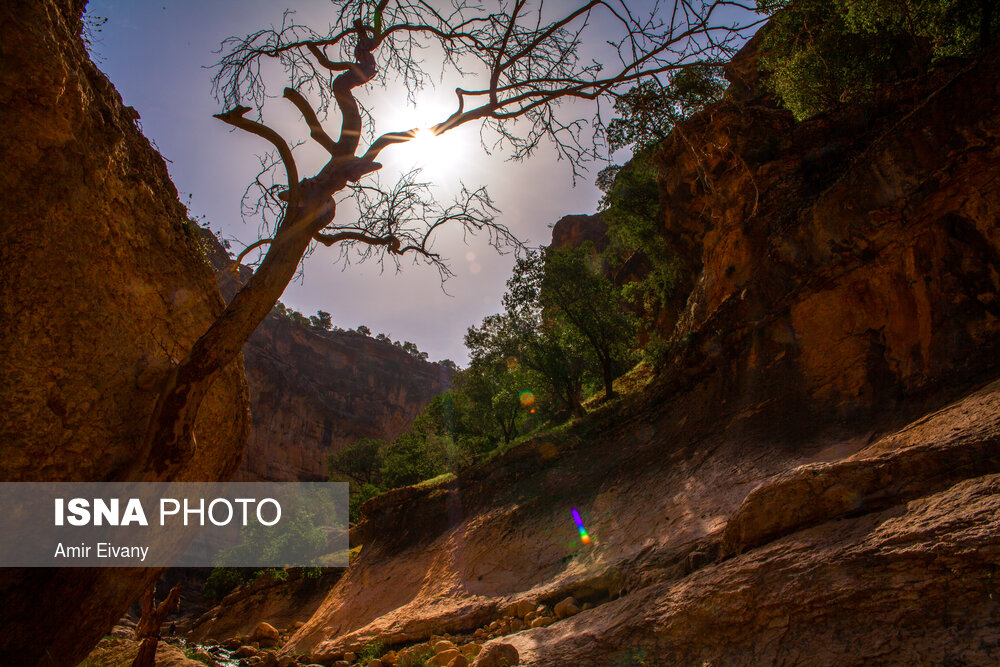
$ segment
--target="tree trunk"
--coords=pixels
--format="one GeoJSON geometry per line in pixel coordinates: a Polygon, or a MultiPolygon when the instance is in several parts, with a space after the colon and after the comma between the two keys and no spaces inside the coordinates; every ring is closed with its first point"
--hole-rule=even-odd
{"type": "Polygon", "coordinates": [[[155,599],[155,583],[146,590],[141,599],[142,614],[136,628],[136,639],[141,641],[139,652],[130,667],[155,667],[155,656],[161,627],[166,617],[178,606],[180,593],[180,583],[174,586],[164,601],[154,607],[155,599]]]}
{"type": "Polygon", "coordinates": [[[602,368],[604,381],[605,395],[605,399],[610,399],[614,397],[615,393],[613,387],[614,376],[613,367],[613,361],[609,359],[602,362],[602,368]]]}
{"type": "Polygon", "coordinates": [[[314,206],[312,215],[306,214],[304,205],[297,216],[286,218],[263,261],[247,283],[235,296],[225,310],[196,342],[187,356],[168,377],[154,410],[144,444],[144,452],[135,460],[144,467],[132,479],[169,477],[169,472],[183,461],[194,448],[194,423],[201,403],[219,372],[236,358],[255,329],[271,310],[294,275],[301,259],[313,237],[315,223],[321,215],[327,221],[333,217],[332,201],[327,198],[331,207],[327,218],[323,206],[314,206]]]}

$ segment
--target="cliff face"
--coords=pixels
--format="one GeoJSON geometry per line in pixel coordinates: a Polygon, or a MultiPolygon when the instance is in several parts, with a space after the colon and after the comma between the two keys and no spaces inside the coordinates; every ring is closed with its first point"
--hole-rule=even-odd
{"type": "MultiPolygon", "coordinates": [[[[673,336],[690,347],[675,367],[681,376],[711,364],[736,362],[729,372],[744,388],[745,402],[785,401],[796,395],[803,410],[824,412],[836,405],[844,416],[891,405],[901,397],[936,391],[954,378],[970,378],[990,364],[997,350],[998,282],[997,91],[997,57],[995,53],[981,62],[944,68],[910,84],[883,91],[873,108],[847,108],[800,124],[751,89],[685,124],[685,137],[699,147],[692,151],[679,139],[668,142],[658,157],[663,167],[664,231],[687,265],[692,291],[673,336]]],[[[736,62],[734,73],[744,72],[754,59],[752,49],[736,62]]]]}
{"type": "MultiPolygon", "coordinates": [[[[0,347],[4,352],[0,400],[0,477],[5,481],[107,481],[124,479],[144,462],[134,460],[157,393],[157,381],[207,327],[224,305],[162,160],[138,130],[136,111],[124,106],[109,81],[91,64],[79,35],[84,2],[27,0],[4,3],[0,11],[0,188],[4,223],[0,228],[0,347]]],[[[157,570],[86,570],[50,569],[2,573],[0,581],[4,602],[0,617],[0,653],[5,664],[76,664],[156,575],[157,570]]],[[[196,424],[199,446],[176,479],[209,481],[228,478],[237,468],[249,425],[247,390],[241,363],[235,363],[215,382],[196,424]]]]}
{"type": "Polygon", "coordinates": [[[691,292],[673,337],[676,356],[656,385],[631,400],[605,406],[565,432],[517,446],[483,466],[436,487],[401,489],[366,503],[356,535],[362,553],[310,620],[282,650],[327,661],[376,637],[399,646],[448,632],[460,643],[475,639],[515,647],[522,665],[612,664],[642,651],[653,664],[990,664],[1000,659],[1000,599],[994,577],[1000,562],[1000,385],[998,297],[1000,293],[1000,51],[980,61],[934,73],[905,90],[888,91],[873,109],[848,109],[800,124],[766,101],[744,76],[739,95],[695,118],[684,129],[691,143],[663,146],[664,233],[686,265],[691,292]],[[527,630],[514,603],[541,609],[544,621],[527,630]],[[586,547],[577,537],[570,509],[578,509],[592,538],[586,547]],[[570,595],[586,610],[566,616],[551,608],[570,595]]]}
{"type": "MultiPolygon", "coordinates": [[[[272,314],[265,319],[243,349],[249,387],[253,424],[242,463],[233,481],[326,481],[325,458],[357,438],[393,439],[404,432],[432,398],[448,388],[452,372],[441,365],[418,359],[394,345],[350,331],[324,331],[272,314]]],[[[232,272],[232,260],[212,234],[203,230],[203,237],[223,295],[229,300],[251,273],[246,266],[232,272]]]]}
{"type": "Polygon", "coordinates": [[[419,359],[390,344],[351,332],[323,332],[271,315],[261,324],[244,349],[254,423],[244,459],[235,479],[242,481],[327,480],[324,458],[355,439],[364,437],[392,439],[404,432],[432,398],[447,389],[451,373],[442,366],[419,359]]]}

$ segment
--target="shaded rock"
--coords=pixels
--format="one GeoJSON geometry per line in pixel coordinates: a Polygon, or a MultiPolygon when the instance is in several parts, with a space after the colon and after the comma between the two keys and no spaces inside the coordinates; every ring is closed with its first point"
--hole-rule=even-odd
{"type": "MultiPolygon", "coordinates": [[[[171,368],[225,307],[201,249],[196,226],[189,221],[162,159],[138,130],[138,112],[126,106],[103,74],[91,63],[81,38],[83,2],[74,0],[19,0],[0,4],[0,204],[9,223],[0,226],[0,347],[5,351],[3,380],[0,384],[0,478],[4,481],[112,481],[130,478],[150,466],[154,454],[136,445],[141,443],[162,382],[171,368]]],[[[159,569],[38,569],[0,573],[4,602],[0,611],[0,655],[24,665],[51,664],[51,656],[74,665],[110,630],[133,600],[159,576],[159,569]]],[[[249,425],[247,389],[240,359],[222,372],[209,391],[195,426],[199,444],[184,462],[143,478],[147,480],[208,481],[228,479],[238,466],[249,425]]]]}
{"type": "Polygon", "coordinates": [[[492,643],[484,646],[482,651],[476,658],[472,665],[475,667],[511,667],[519,664],[519,655],[517,649],[513,646],[509,644],[499,643],[492,643]]]}
{"type": "Polygon", "coordinates": [[[280,642],[280,634],[278,630],[268,623],[264,622],[259,622],[250,635],[249,640],[252,642],[258,642],[263,646],[267,645],[270,646],[280,642]]]}
{"type": "Polygon", "coordinates": [[[560,619],[574,615],[580,611],[578,603],[574,597],[570,596],[556,604],[553,609],[556,617],[560,619]]]}
{"type": "Polygon", "coordinates": [[[551,246],[557,248],[567,247],[576,248],[589,241],[594,246],[594,250],[599,253],[605,250],[609,242],[606,225],[598,214],[596,215],[566,215],[553,225],[551,246]]]}

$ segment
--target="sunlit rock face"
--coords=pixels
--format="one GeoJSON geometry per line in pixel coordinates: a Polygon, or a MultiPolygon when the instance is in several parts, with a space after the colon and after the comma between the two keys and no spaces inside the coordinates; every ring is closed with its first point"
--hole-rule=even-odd
{"type": "MultiPolygon", "coordinates": [[[[225,307],[162,159],[138,130],[138,117],[90,61],[80,38],[82,1],[28,0],[3,3],[0,13],[0,191],[4,221],[0,229],[0,347],[4,354],[0,399],[0,478],[6,481],[95,481],[124,479],[143,465],[136,455],[157,393],[157,381],[225,307]]],[[[71,665],[83,658],[158,571],[48,569],[0,574],[3,603],[0,610],[0,663],[9,664],[71,665]]],[[[205,402],[196,425],[198,448],[174,479],[210,481],[229,478],[237,468],[249,426],[247,387],[240,360],[222,373],[205,402]]]]}
{"type": "MultiPolygon", "coordinates": [[[[393,345],[352,331],[325,331],[270,314],[244,347],[245,366],[250,389],[253,424],[243,460],[234,481],[314,481],[327,479],[324,459],[358,438],[392,439],[403,433],[433,397],[448,389],[452,371],[443,366],[420,359],[393,345]]],[[[224,297],[229,299],[251,273],[245,266],[233,272],[231,259],[212,234],[202,231],[224,297]]]]}
{"type": "MultiPolygon", "coordinates": [[[[806,408],[824,411],[837,404],[846,415],[934,389],[987,367],[997,350],[1000,188],[995,184],[1000,163],[997,90],[991,83],[1000,71],[996,52],[966,73],[957,64],[895,88],[882,90],[870,108],[849,107],[800,123],[745,85],[736,88],[740,95],[685,124],[684,137],[700,148],[693,152],[680,138],[671,138],[660,152],[663,230],[687,267],[687,279],[694,289],[671,337],[691,344],[677,368],[687,373],[692,365],[731,364],[730,372],[760,400],[794,392],[806,408]]],[[[751,50],[738,59],[733,75],[742,80],[754,56],[751,50]]]]}
{"type": "Polygon", "coordinates": [[[975,63],[939,71],[905,89],[887,90],[871,109],[846,109],[800,124],[771,104],[745,76],[731,98],[685,126],[689,149],[668,143],[661,149],[664,233],[683,265],[690,294],[670,335],[676,357],[647,391],[555,434],[523,443],[437,487],[400,489],[368,502],[354,537],[363,545],[360,555],[311,619],[282,650],[328,660],[376,638],[398,646],[449,632],[458,644],[472,639],[515,647],[522,665],[597,665],[644,658],[651,664],[995,664],[1000,658],[998,572],[1000,531],[1000,313],[998,309],[1000,187],[1000,52],[975,63]],[[510,615],[515,602],[548,614],[571,595],[582,611],[526,629],[510,615]],[[571,512],[578,509],[592,542],[582,545],[571,512]]]}

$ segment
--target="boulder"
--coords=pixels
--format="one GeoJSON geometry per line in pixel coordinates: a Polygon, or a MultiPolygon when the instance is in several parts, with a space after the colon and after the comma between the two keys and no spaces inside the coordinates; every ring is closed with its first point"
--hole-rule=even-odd
{"type": "Polygon", "coordinates": [[[264,622],[259,622],[250,635],[250,642],[259,642],[262,646],[267,645],[272,645],[277,644],[280,640],[280,634],[278,630],[268,623],[264,622]]]}
{"type": "Polygon", "coordinates": [[[472,664],[473,667],[512,667],[519,664],[519,654],[516,648],[509,644],[497,643],[485,645],[472,664]]]}

